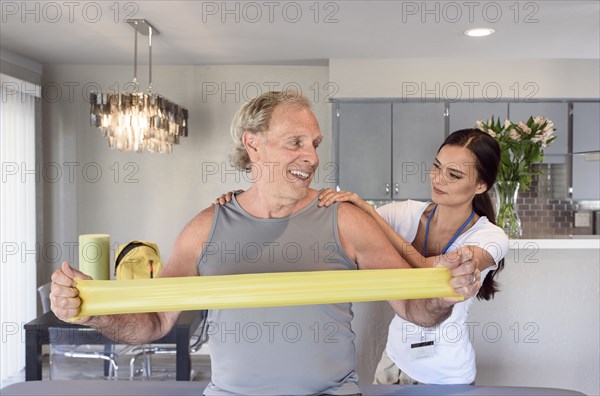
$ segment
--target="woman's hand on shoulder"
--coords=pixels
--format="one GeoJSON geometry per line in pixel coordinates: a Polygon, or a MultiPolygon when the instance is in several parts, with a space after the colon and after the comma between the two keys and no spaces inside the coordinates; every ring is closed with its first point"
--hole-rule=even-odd
{"type": "Polygon", "coordinates": [[[232,191],[226,192],[228,193],[223,194],[216,199],[214,203],[222,206],[231,201],[231,199],[234,193],[241,193],[245,191],[240,189],[238,190],[232,191]]]}
{"type": "Polygon", "coordinates": [[[336,202],[349,202],[353,204],[363,210],[367,212],[373,208],[368,203],[361,198],[356,193],[345,191],[335,191],[331,188],[327,188],[319,194],[319,201],[318,205],[327,207],[336,202]]]}

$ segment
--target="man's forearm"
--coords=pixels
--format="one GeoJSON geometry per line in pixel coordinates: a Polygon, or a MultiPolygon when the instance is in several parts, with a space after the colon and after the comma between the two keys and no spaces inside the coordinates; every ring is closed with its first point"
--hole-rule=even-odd
{"type": "Polygon", "coordinates": [[[452,305],[450,305],[439,298],[433,298],[429,299],[420,299],[408,300],[388,301],[396,313],[403,318],[422,327],[432,327],[442,322],[449,317],[452,311],[452,305]]]}
{"type": "Polygon", "coordinates": [[[163,336],[166,332],[163,328],[159,315],[155,313],[144,313],[140,314],[114,315],[97,316],[87,321],[86,325],[95,328],[105,336],[116,342],[135,345],[150,342],[163,336]]]}

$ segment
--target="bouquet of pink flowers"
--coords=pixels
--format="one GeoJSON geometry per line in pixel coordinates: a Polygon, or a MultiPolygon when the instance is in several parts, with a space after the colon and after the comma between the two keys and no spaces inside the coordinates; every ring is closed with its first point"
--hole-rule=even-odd
{"type": "Polygon", "coordinates": [[[555,130],[553,122],[540,116],[529,118],[527,122],[520,121],[517,125],[507,119],[501,125],[499,117],[495,122],[493,117],[486,122],[477,121],[476,128],[488,133],[498,141],[501,151],[501,163],[499,172],[497,176],[497,181],[507,181],[518,182],[523,190],[527,191],[532,180],[532,176],[541,172],[531,164],[542,162],[544,157],[543,150],[557,138],[553,134],[555,130]]]}

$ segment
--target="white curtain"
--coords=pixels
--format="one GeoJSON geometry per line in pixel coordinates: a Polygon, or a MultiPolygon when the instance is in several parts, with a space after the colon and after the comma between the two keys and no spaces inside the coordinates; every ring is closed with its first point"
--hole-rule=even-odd
{"type": "Polygon", "coordinates": [[[0,185],[1,252],[0,291],[0,321],[1,325],[0,360],[0,376],[2,380],[25,367],[25,338],[23,325],[36,317],[36,223],[35,194],[36,185],[35,162],[35,89],[30,92],[31,84],[0,74],[2,86],[0,105],[0,161],[2,168],[2,179],[0,185]]]}

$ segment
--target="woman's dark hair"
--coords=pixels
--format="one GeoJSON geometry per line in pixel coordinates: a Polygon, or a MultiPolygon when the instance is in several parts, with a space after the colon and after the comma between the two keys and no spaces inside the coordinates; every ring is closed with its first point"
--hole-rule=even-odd
{"type": "MultiPolygon", "coordinates": [[[[496,224],[495,213],[491,198],[488,192],[495,183],[500,163],[500,158],[501,154],[498,142],[488,134],[477,129],[463,129],[451,133],[445,140],[438,151],[443,147],[447,145],[452,145],[467,148],[473,154],[476,159],[475,168],[477,171],[479,181],[484,183],[487,187],[486,191],[475,196],[473,200],[473,207],[476,213],[480,216],[486,216],[491,223],[496,224]]],[[[488,273],[477,295],[478,299],[490,300],[494,297],[495,293],[499,291],[498,283],[494,280],[495,276],[504,268],[504,258],[498,264],[498,268],[488,273]]]]}

